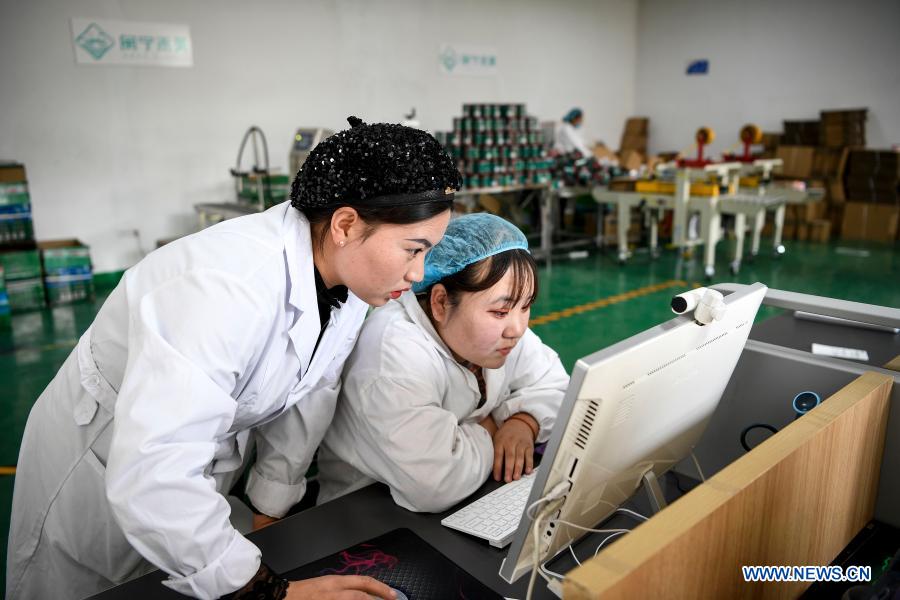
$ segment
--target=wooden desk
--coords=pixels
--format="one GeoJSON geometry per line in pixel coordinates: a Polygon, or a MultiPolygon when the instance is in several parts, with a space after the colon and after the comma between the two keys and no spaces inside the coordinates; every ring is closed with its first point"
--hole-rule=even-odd
{"type": "Polygon", "coordinates": [[[564,583],[564,597],[575,599],[655,597],[676,598],[794,598],[809,586],[809,582],[744,583],[741,565],[828,565],[873,515],[885,437],[892,377],[870,371],[853,381],[815,409],[727,467],[576,570],[569,573],[564,583]]]}

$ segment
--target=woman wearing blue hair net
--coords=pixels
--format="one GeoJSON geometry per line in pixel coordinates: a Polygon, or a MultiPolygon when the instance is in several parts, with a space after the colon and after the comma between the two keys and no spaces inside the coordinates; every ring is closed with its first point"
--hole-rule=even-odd
{"type": "Polygon", "coordinates": [[[583,111],[579,108],[573,108],[563,117],[562,121],[556,129],[554,146],[554,150],[561,154],[569,154],[576,151],[580,153],[583,158],[591,157],[592,153],[588,148],[581,134],[578,130],[583,122],[583,111]]]}
{"type": "Polygon", "coordinates": [[[424,279],[400,299],[374,311],[364,325],[356,348],[349,358],[334,419],[319,450],[320,504],[379,480],[388,485],[396,503],[412,511],[442,512],[477,490],[490,475],[509,482],[531,472],[534,443],[547,441],[569,379],[556,353],[542,343],[528,327],[531,306],[537,295],[537,272],[523,233],[506,221],[490,214],[474,214],[452,219],[442,240],[426,258],[424,279]]]}

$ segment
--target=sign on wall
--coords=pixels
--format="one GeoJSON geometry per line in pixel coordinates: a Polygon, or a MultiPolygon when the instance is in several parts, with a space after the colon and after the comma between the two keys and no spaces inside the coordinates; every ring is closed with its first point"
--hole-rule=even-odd
{"type": "Polygon", "coordinates": [[[77,64],[102,65],[134,65],[176,67],[191,67],[193,63],[190,31],[188,25],[167,24],[99,19],[71,18],[72,39],[77,64]]]}
{"type": "Polygon", "coordinates": [[[440,46],[438,58],[441,71],[449,75],[482,76],[493,76],[497,74],[498,63],[496,49],[488,47],[462,46],[451,44],[444,44],[440,46]]]}

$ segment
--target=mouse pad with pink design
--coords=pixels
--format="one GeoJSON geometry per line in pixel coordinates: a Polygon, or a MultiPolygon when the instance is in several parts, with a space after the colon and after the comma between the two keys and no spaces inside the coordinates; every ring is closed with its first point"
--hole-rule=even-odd
{"type": "Polygon", "coordinates": [[[410,530],[397,529],[286,573],[285,577],[292,580],[327,575],[365,575],[375,578],[400,591],[410,600],[479,600],[501,599],[502,597],[481,583],[410,530]]]}

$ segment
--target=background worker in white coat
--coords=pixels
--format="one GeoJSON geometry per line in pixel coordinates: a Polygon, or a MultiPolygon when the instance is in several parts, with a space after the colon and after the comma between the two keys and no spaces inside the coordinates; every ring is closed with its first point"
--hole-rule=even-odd
{"type": "Polygon", "coordinates": [[[326,139],[311,153],[294,181],[290,200],[261,214],[230,220],[162,247],[128,270],[30,414],[20,451],[12,511],[6,597],[21,600],[85,597],[158,567],[168,573],[167,586],[190,597],[214,598],[237,591],[236,598],[340,598],[395,597],[389,587],[367,577],[329,577],[289,583],[266,567],[257,548],[231,526],[226,498],[255,438],[258,458],[249,475],[247,494],[258,513],[279,518],[304,495],[306,469],[332,415],[342,366],[358,335],[368,305],[383,305],[422,278],[425,252],[440,239],[449,220],[453,188],[459,188],[459,172],[437,141],[425,132],[397,125],[365,124],[351,116],[351,128],[326,139]]]}
{"type": "Polygon", "coordinates": [[[537,295],[537,271],[524,235],[513,224],[490,214],[472,214],[452,220],[441,243],[426,257],[426,278],[398,301],[374,311],[364,324],[358,344],[348,360],[336,412],[319,452],[320,504],[377,481],[387,484],[396,503],[412,511],[433,512],[443,511],[477,490],[490,475],[508,482],[532,471],[534,443],[548,440],[569,379],[557,355],[528,328],[530,308],[537,295]]]}
{"type": "Polygon", "coordinates": [[[592,152],[587,146],[579,130],[584,118],[583,111],[579,108],[572,108],[563,118],[555,133],[554,150],[562,154],[569,154],[576,151],[580,153],[582,158],[588,158],[593,156],[592,152]]]}

